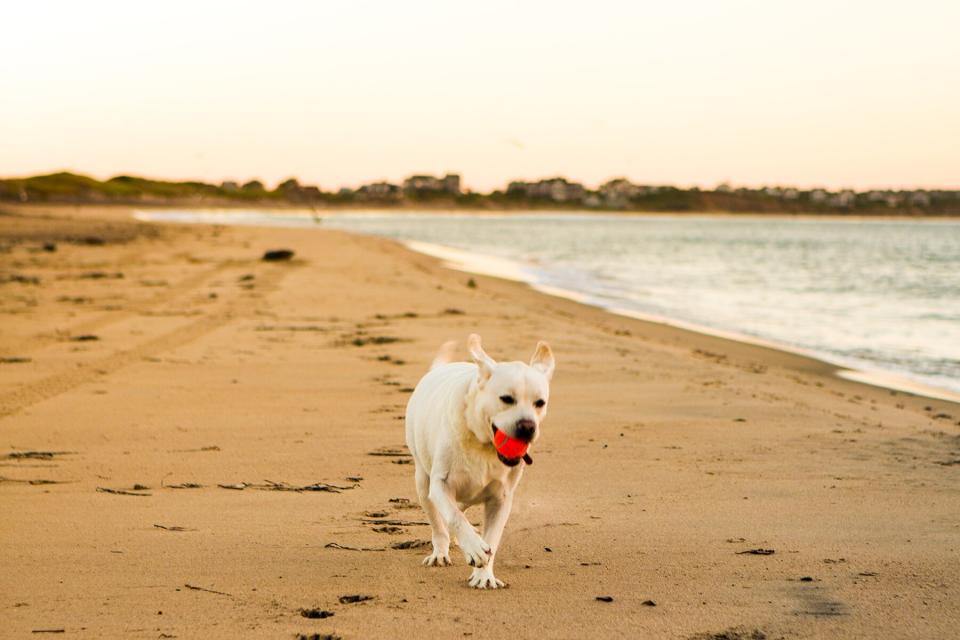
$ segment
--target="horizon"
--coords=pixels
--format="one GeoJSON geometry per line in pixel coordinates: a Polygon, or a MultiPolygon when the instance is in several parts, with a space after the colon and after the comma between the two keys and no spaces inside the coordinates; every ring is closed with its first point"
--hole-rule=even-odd
{"type": "Polygon", "coordinates": [[[960,4],[923,0],[907,8],[856,1],[839,7],[821,0],[797,9],[747,1],[717,3],[689,0],[676,6],[651,8],[610,1],[591,5],[590,13],[538,3],[465,7],[425,2],[402,6],[379,2],[326,7],[286,1],[264,11],[217,3],[171,3],[160,12],[110,1],[82,7],[58,1],[7,9],[11,29],[0,44],[0,67],[11,89],[0,104],[0,175],[23,176],[68,171],[103,179],[118,175],[211,182],[260,180],[274,185],[289,177],[330,190],[384,180],[398,184],[408,175],[460,173],[467,189],[482,193],[504,188],[509,181],[562,176],[594,186],[619,176],[641,184],[695,188],[784,186],[807,190],[954,190],[960,188],[960,87],[943,79],[956,76],[960,44],[950,31],[960,16],[960,4]]]}
{"type": "MultiPolygon", "coordinates": [[[[683,185],[667,183],[639,183],[619,175],[606,178],[595,184],[579,181],[576,176],[560,175],[548,175],[534,178],[508,178],[503,184],[484,191],[473,189],[461,182],[461,193],[468,194],[487,195],[505,191],[511,182],[536,183],[560,179],[583,186],[589,191],[596,191],[609,182],[625,179],[637,186],[671,189],[686,191],[697,190],[707,192],[726,190],[760,191],[767,189],[795,190],[801,192],[821,191],[832,192],[853,191],[860,194],[874,191],[933,192],[937,191],[958,192],[960,188],[940,187],[929,188],[923,187],[872,188],[856,189],[848,187],[802,186],[787,183],[767,184],[752,184],[721,183],[714,185],[683,185]]],[[[239,186],[252,182],[261,182],[267,191],[276,191],[285,181],[294,180],[301,187],[317,187],[324,193],[336,193],[343,189],[355,191],[364,186],[383,182],[402,187],[407,178],[418,177],[441,178],[444,174],[405,173],[398,180],[368,180],[350,185],[342,184],[338,185],[320,184],[302,180],[297,175],[289,175],[274,182],[264,180],[255,176],[235,180],[231,179],[223,180],[186,178],[182,179],[143,175],[129,172],[124,172],[103,176],[98,176],[66,169],[32,175],[0,176],[0,182],[32,179],[65,174],[93,178],[101,182],[124,178],[180,184],[195,182],[219,187],[232,182],[239,186]]],[[[463,174],[452,170],[448,175],[455,175],[463,181],[463,174]]]]}

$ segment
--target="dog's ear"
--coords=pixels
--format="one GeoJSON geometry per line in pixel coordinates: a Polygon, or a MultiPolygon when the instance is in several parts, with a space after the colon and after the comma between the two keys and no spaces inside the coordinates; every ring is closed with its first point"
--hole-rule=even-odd
{"type": "Polygon", "coordinates": [[[470,354],[478,366],[479,374],[479,379],[481,383],[487,380],[492,374],[493,368],[496,362],[486,354],[481,345],[481,339],[479,335],[475,334],[470,334],[468,341],[468,348],[470,354]]]}
{"type": "Polygon", "coordinates": [[[552,378],[555,366],[555,360],[551,349],[548,343],[541,341],[538,342],[536,350],[531,359],[530,366],[538,370],[549,380],[552,378]]]}

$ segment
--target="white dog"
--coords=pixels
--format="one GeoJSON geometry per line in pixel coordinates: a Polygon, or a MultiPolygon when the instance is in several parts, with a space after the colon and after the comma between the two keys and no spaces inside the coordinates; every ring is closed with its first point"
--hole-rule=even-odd
{"type": "Polygon", "coordinates": [[[432,527],[432,552],[422,563],[428,566],[450,565],[449,547],[451,534],[455,537],[469,565],[474,567],[468,585],[480,589],[503,587],[504,583],[494,576],[494,561],[506,521],[510,514],[514,492],[523,472],[521,461],[533,464],[528,454],[511,460],[496,452],[492,439],[498,430],[513,438],[532,443],[539,437],[541,422],[546,416],[550,382],[555,363],[549,344],[539,342],[529,365],[519,362],[497,363],[482,350],[480,337],[474,334],[469,337],[469,351],[476,364],[451,361],[455,343],[445,344],[430,370],[417,385],[408,403],[406,413],[406,442],[416,464],[416,486],[419,499],[432,527]],[[461,511],[477,503],[484,503],[484,524],[482,538],[461,511]]]}

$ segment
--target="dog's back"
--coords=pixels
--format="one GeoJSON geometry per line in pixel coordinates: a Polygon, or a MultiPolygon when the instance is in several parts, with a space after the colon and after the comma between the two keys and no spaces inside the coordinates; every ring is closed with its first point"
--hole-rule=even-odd
{"type": "Polygon", "coordinates": [[[477,368],[476,364],[465,362],[438,362],[439,355],[430,370],[419,382],[411,395],[406,408],[406,443],[418,466],[429,473],[432,466],[432,451],[439,440],[453,435],[451,426],[462,418],[464,398],[471,382],[476,376],[477,368]]]}

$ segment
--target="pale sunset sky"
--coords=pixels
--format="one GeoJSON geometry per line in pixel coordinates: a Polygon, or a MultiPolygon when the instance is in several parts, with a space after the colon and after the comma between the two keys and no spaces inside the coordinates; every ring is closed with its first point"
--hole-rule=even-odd
{"type": "Polygon", "coordinates": [[[564,175],[592,186],[621,175],[640,183],[713,186],[726,180],[736,185],[786,184],[807,187],[960,187],[960,0],[782,1],[681,0],[670,2],[398,2],[121,2],[36,1],[5,4],[0,19],[0,177],[69,170],[104,178],[123,173],[170,179],[237,180],[260,178],[271,185],[290,175],[328,190],[381,179],[397,181],[412,173],[461,172],[466,187],[483,191],[503,187],[508,180],[564,175]]]}

